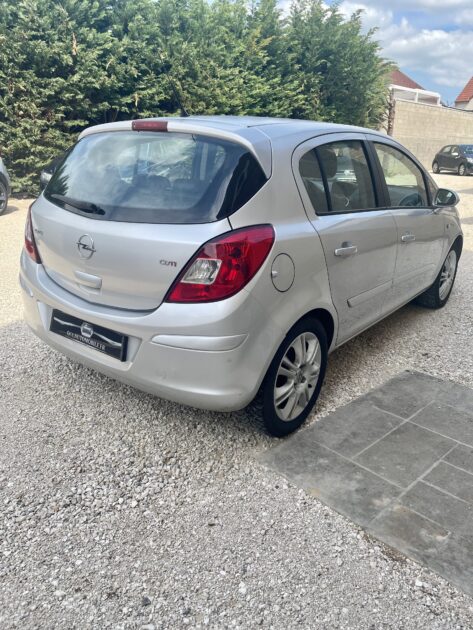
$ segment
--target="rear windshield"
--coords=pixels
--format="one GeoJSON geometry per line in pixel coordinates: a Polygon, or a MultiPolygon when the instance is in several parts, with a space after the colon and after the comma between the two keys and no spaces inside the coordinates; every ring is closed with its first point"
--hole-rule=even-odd
{"type": "Polygon", "coordinates": [[[100,220],[148,223],[206,223],[229,216],[247,202],[266,183],[266,178],[258,162],[246,148],[236,143],[201,135],[161,132],[122,131],[100,133],[86,136],[75,145],[58,167],[43,193],[49,201],[70,211],[100,220]]]}

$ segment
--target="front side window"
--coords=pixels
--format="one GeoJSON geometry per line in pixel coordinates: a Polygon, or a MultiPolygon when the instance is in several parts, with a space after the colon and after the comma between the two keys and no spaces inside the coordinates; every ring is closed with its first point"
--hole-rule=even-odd
{"type": "Polygon", "coordinates": [[[389,199],[389,207],[415,207],[428,205],[428,197],[424,177],[420,168],[407,156],[397,149],[389,145],[375,143],[375,149],[385,178],[389,199]]]}
{"type": "Polygon", "coordinates": [[[115,131],[92,134],[79,141],[58,167],[45,190],[45,198],[69,211],[102,220],[147,223],[205,223],[229,216],[253,197],[267,180],[256,158],[243,145],[202,135],[162,132],[115,131]]]}
{"type": "Polygon", "coordinates": [[[316,151],[327,186],[329,199],[329,211],[338,213],[374,209],[377,205],[373,181],[363,145],[359,140],[334,142],[317,147],[316,151]]]}

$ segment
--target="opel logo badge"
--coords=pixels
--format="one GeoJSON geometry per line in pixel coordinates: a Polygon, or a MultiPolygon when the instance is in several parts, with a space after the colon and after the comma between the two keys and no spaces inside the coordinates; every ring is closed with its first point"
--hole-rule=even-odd
{"type": "Polygon", "coordinates": [[[86,338],[89,339],[93,336],[94,332],[93,326],[90,324],[85,322],[81,324],[80,332],[81,330],[81,335],[86,338]]]}
{"type": "Polygon", "coordinates": [[[90,259],[96,251],[94,246],[94,242],[91,236],[87,234],[81,236],[77,242],[77,245],[80,257],[84,259],[90,259]]]}

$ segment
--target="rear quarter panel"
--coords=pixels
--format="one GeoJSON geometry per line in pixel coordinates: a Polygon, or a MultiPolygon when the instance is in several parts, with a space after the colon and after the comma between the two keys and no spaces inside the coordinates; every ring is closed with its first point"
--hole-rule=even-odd
{"type": "Polygon", "coordinates": [[[309,312],[315,309],[323,309],[329,312],[334,322],[335,333],[334,340],[337,335],[337,316],[332,302],[325,259],[319,236],[307,217],[292,173],[291,160],[294,144],[286,140],[273,146],[273,173],[267,183],[250,202],[229,218],[233,228],[266,223],[273,225],[276,236],[273,248],[262,270],[247,288],[266,310],[271,318],[283,332],[282,338],[277,340],[276,348],[293,325],[309,312]],[[275,258],[284,252],[293,260],[295,271],[294,280],[288,291],[282,292],[275,289],[271,276],[271,270],[275,258]]]}

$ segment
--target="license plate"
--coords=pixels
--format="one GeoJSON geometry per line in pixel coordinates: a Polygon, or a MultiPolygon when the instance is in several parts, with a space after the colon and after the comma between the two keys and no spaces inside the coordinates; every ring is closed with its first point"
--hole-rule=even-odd
{"type": "Polygon", "coordinates": [[[122,361],[126,361],[126,354],[128,337],[111,330],[82,320],[57,310],[53,310],[51,320],[50,331],[79,343],[89,346],[102,353],[122,361]]]}

